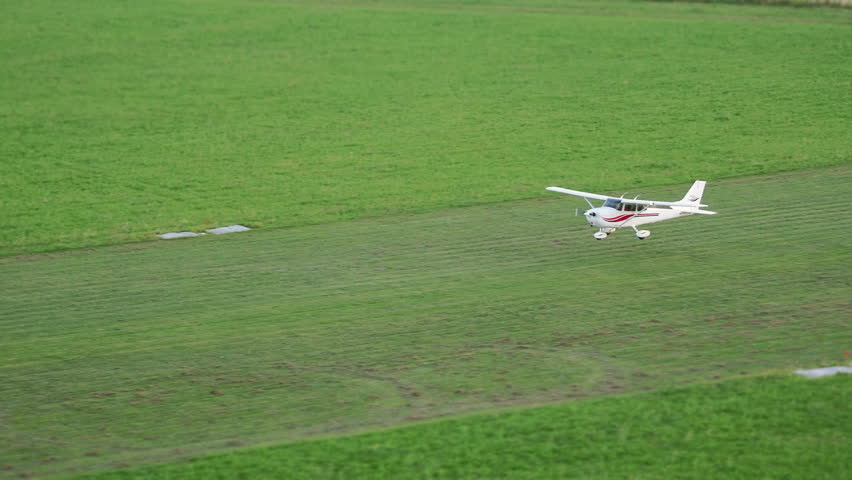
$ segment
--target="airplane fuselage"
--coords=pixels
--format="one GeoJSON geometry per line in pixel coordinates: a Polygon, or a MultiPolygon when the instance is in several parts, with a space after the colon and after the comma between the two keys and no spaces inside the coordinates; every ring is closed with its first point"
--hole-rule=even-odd
{"type": "Polygon", "coordinates": [[[686,215],[691,215],[691,213],[670,208],[647,208],[637,211],[625,211],[610,207],[598,207],[584,211],[584,216],[590,225],[596,227],[606,229],[614,229],[626,227],[632,227],[671,219],[686,215]]]}

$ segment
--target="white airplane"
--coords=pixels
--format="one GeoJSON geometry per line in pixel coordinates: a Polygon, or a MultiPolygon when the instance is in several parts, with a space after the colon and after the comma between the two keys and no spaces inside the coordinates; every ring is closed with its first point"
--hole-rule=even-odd
{"type": "Polygon", "coordinates": [[[599,228],[598,232],[594,233],[594,239],[603,240],[620,228],[632,227],[639,239],[646,239],[651,233],[647,230],[639,230],[636,226],[697,214],[712,215],[718,212],[699,209],[708,206],[700,203],[706,181],[696,180],[683,199],[677,202],[668,202],[644,200],[628,199],[622,197],[613,197],[556,187],[547,187],[547,190],[583,197],[591,208],[583,213],[590,226],[599,228]],[[604,204],[600,207],[595,207],[588,199],[604,200],[604,204]]]}

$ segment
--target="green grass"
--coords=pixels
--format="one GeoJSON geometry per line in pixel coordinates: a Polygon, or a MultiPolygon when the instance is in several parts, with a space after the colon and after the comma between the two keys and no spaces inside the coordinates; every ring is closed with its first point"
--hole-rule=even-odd
{"type": "Polygon", "coordinates": [[[249,450],[197,459],[188,463],[97,475],[85,478],[110,479],[182,479],[285,478],[289,479],[422,478],[530,478],[732,479],[777,478],[835,479],[846,477],[852,468],[849,452],[852,446],[847,427],[852,423],[852,378],[841,376],[816,381],[787,376],[753,378],[631,395],[597,399],[554,406],[473,416],[369,434],[249,450]]]}
{"type": "Polygon", "coordinates": [[[798,7],[848,7],[852,6],[852,0],[650,0],[653,1],[660,1],[664,2],[669,1],[692,2],[699,3],[725,3],[734,4],[757,5],[778,5],[798,7]]]}
{"type": "Polygon", "coordinates": [[[108,0],[78,1],[6,1],[0,20],[0,159],[0,256],[153,239],[154,234],[238,223],[267,228],[305,225],[538,197],[541,185],[563,183],[590,190],[657,185],[850,163],[849,126],[852,115],[852,38],[849,34],[852,11],[716,5],[531,0],[512,2],[368,1],[287,2],[194,0],[137,2],[108,0]]]}
{"type": "Polygon", "coordinates": [[[765,378],[508,414],[502,432],[526,428],[530,437],[486,430],[498,417],[477,417],[336,440],[318,439],[487,410],[548,404],[836,362],[849,347],[850,226],[841,206],[852,185],[849,126],[852,115],[852,11],[675,3],[534,0],[294,1],[155,0],[151,2],[34,0],[6,2],[0,22],[0,347],[0,478],[99,472],[281,442],[293,442],[267,463],[252,461],[252,452],[149,472],[184,477],[186,468],[257,475],[300,471],[322,475],[404,476],[415,470],[433,476],[496,476],[496,469],[537,478],[536,459],[552,466],[552,475],[677,477],[836,476],[850,468],[828,454],[849,451],[844,438],[805,407],[848,405],[848,383],[765,378]],[[601,243],[571,213],[584,202],[543,192],[551,184],[591,190],[632,189],[647,198],[677,199],[696,176],[710,180],[705,199],[720,215],[660,224],[645,243],[623,233],[601,243]],[[556,411],[595,441],[612,437],[633,464],[617,465],[556,430],[549,439],[536,436],[556,411]],[[239,235],[129,244],[166,231],[195,230],[240,222],[261,229],[239,235]],[[462,425],[472,425],[458,441],[468,447],[438,464],[424,454],[462,425]],[[645,414],[651,424],[599,423],[672,398],[677,405],[645,414]],[[746,414],[745,427],[699,403],[705,395],[746,414]],[[752,408],[776,408],[790,396],[790,430],[752,408]],[[640,439],[656,441],[672,453],[654,455],[640,439]],[[372,461],[390,449],[404,454],[386,463],[372,461]],[[42,254],[35,253],[108,244],[124,245],[42,254]],[[691,413],[666,425],[672,411],[691,413]],[[721,458],[746,457],[742,467],[721,458]]]}
{"type": "MultiPolygon", "coordinates": [[[[654,226],[652,238],[641,243],[626,231],[599,243],[572,210],[583,201],[542,191],[547,198],[372,220],[92,249],[0,260],[0,396],[3,400],[0,457],[11,468],[0,475],[89,472],[170,460],[241,447],[355,432],[486,409],[547,403],[735,377],[748,373],[840,362],[849,346],[850,220],[835,207],[852,193],[852,168],[833,168],[709,183],[704,199],[720,215],[671,221],[654,226]]],[[[687,190],[688,184],[642,190],[646,198],[677,199],[687,190]]]]}

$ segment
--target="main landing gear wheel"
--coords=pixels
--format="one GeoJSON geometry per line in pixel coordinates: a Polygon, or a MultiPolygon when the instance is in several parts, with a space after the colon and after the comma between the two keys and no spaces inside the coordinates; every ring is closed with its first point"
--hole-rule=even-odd
{"type": "Polygon", "coordinates": [[[602,240],[607,238],[608,236],[608,234],[604,232],[599,232],[601,231],[594,233],[593,235],[596,240],[602,240]]]}
{"type": "Polygon", "coordinates": [[[641,240],[642,240],[650,236],[651,232],[647,230],[638,230],[636,233],[637,238],[641,240]]]}

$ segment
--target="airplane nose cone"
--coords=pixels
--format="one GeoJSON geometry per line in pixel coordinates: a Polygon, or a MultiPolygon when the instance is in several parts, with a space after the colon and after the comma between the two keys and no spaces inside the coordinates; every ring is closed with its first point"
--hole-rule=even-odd
{"type": "Polygon", "coordinates": [[[596,215],[596,213],[595,212],[591,210],[588,210],[584,212],[584,216],[589,217],[595,217],[596,215]]]}

